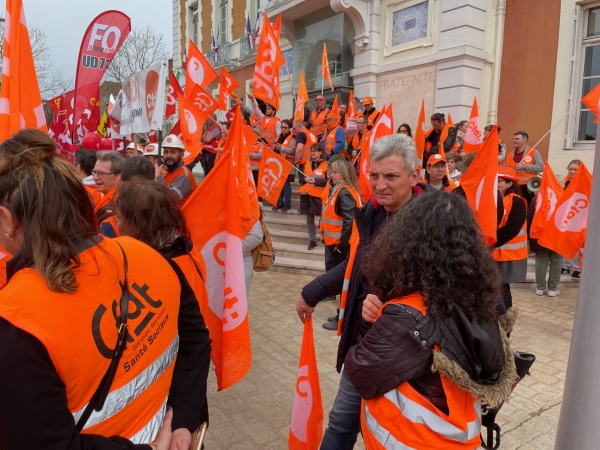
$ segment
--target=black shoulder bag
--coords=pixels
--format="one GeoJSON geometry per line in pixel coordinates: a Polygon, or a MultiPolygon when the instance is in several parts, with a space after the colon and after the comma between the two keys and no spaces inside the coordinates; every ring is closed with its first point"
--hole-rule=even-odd
{"type": "Polygon", "coordinates": [[[82,415],[77,422],[76,427],[80,433],[94,410],[98,412],[102,410],[112,384],[114,380],[119,363],[127,344],[128,327],[127,322],[129,296],[128,275],[128,266],[126,254],[120,244],[117,243],[123,255],[124,265],[124,283],[122,287],[122,294],[120,302],[120,322],[118,338],[117,342],[110,365],[82,415]]]}

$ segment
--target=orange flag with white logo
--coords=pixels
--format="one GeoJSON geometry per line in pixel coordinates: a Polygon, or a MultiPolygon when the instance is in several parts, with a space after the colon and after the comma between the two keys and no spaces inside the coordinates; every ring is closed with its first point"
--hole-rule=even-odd
{"type": "Polygon", "coordinates": [[[202,139],[202,132],[206,116],[203,112],[199,109],[189,100],[182,94],[178,94],[180,117],[180,126],[182,138],[186,152],[185,158],[195,159],[202,149],[201,141],[202,139]],[[190,155],[186,155],[189,151],[190,155]]]}
{"type": "Polygon", "coordinates": [[[425,149],[425,137],[426,139],[425,130],[425,111],[424,100],[423,98],[419,115],[417,127],[415,131],[414,141],[419,161],[419,169],[422,169],[422,162],[425,149]]]}
{"type": "Polygon", "coordinates": [[[545,163],[540,189],[537,195],[534,215],[530,230],[530,237],[538,240],[551,217],[555,209],[557,204],[564,192],[562,185],[558,182],[554,173],[551,168],[549,163],[545,163]]]}
{"type": "Polygon", "coordinates": [[[461,186],[464,190],[468,202],[481,229],[486,244],[491,245],[495,243],[497,239],[497,217],[498,149],[497,145],[498,139],[498,135],[497,126],[494,126],[483,146],[461,179],[461,186]]]}
{"type": "Polygon", "coordinates": [[[243,122],[240,110],[238,109],[235,114],[225,146],[223,151],[232,151],[236,156],[235,163],[238,169],[238,184],[239,198],[242,221],[242,235],[246,236],[249,230],[260,217],[260,209],[257,192],[251,168],[248,149],[257,141],[258,137],[254,130],[248,126],[243,122]]]}
{"type": "Polygon", "coordinates": [[[278,199],[289,174],[293,167],[285,158],[277,154],[264,144],[263,148],[259,171],[257,191],[258,196],[262,198],[266,198],[269,203],[273,204],[277,204],[278,199]]]}
{"type": "Polygon", "coordinates": [[[1,80],[0,109],[0,142],[9,138],[23,128],[35,128],[47,133],[47,126],[36,73],[22,1],[18,0],[6,0],[6,6],[3,51],[3,64],[1,80]]]}
{"type": "Polygon", "coordinates": [[[558,253],[568,259],[572,259],[583,246],[586,238],[592,185],[592,176],[582,162],[573,179],[556,205],[554,212],[548,221],[539,239],[539,244],[558,253]]]}
{"type": "Polygon", "coordinates": [[[186,72],[185,94],[189,98],[193,91],[198,87],[203,90],[218,77],[217,73],[191,39],[189,41],[189,47],[186,72]]]}
{"type": "Polygon", "coordinates": [[[288,450],[318,450],[323,434],[323,420],[324,416],[319,378],[314,343],[313,337],[312,318],[305,320],[302,344],[297,376],[288,445],[288,450]]]}
{"type": "Polygon", "coordinates": [[[304,110],[305,106],[308,101],[308,96],[306,84],[305,79],[304,71],[302,69],[300,76],[299,84],[298,89],[298,93],[294,117],[294,121],[300,120],[304,120],[304,110]]]}
{"type": "Polygon", "coordinates": [[[354,90],[351,90],[349,96],[347,111],[347,118],[356,118],[356,112],[357,110],[354,98],[353,91],[354,90]]]}
{"type": "Polygon", "coordinates": [[[206,268],[206,288],[209,298],[205,301],[200,300],[200,308],[206,322],[212,342],[211,358],[215,367],[218,390],[220,391],[232,386],[244,377],[250,369],[252,360],[242,246],[243,233],[238,186],[239,182],[239,155],[231,150],[223,154],[219,162],[194,192],[182,207],[194,246],[200,249],[206,268]]]}
{"type": "Polygon", "coordinates": [[[323,79],[325,79],[332,90],[333,92],[333,87],[329,66],[327,51],[326,44],[324,43],[323,51],[322,56],[322,68],[321,72],[323,79]]]}
{"type": "Polygon", "coordinates": [[[236,89],[240,87],[240,86],[230,73],[223,67],[221,67],[220,84],[219,103],[219,107],[223,110],[228,110],[227,100],[230,94],[236,89]]]}
{"type": "Polygon", "coordinates": [[[480,127],[480,121],[476,96],[474,99],[470,116],[468,127],[462,148],[463,152],[468,153],[477,152],[483,147],[483,134],[480,127]]]}
{"type": "Polygon", "coordinates": [[[285,64],[285,60],[281,51],[278,40],[275,36],[267,15],[264,15],[263,27],[258,46],[256,57],[256,63],[253,81],[253,88],[254,96],[273,106],[276,110],[280,110],[280,90],[279,69],[285,64]]]}
{"type": "Polygon", "coordinates": [[[186,93],[185,97],[191,101],[198,109],[208,116],[212,115],[219,107],[219,102],[207,91],[203,88],[198,85],[189,91],[186,88],[186,93]]]}

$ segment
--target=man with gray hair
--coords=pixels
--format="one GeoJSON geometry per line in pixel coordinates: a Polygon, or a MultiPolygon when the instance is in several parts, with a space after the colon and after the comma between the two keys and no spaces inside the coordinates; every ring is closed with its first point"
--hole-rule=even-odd
{"type": "Polygon", "coordinates": [[[96,204],[95,211],[99,223],[101,223],[110,216],[114,214],[114,206],[113,197],[117,187],[121,182],[121,174],[126,158],[115,151],[99,151],[97,154],[97,160],[92,173],[94,181],[99,192],[103,194],[102,200],[96,204]]]}
{"type": "Polygon", "coordinates": [[[363,338],[370,328],[372,321],[368,322],[363,318],[363,314],[375,315],[382,305],[381,301],[372,293],[372,289],[362,275],[361,266],[366,247],[377,234],[382,225],[395,213],[414,197],[421,194],[430,187],[419,182],[418,157],[412,138],[398,134],[385,137],[377,141],[371,149],[369,180],[373,194],[370,200],[362,207],[354,210],[354,219],[359,235],[359,245],[352,248],[347,259],[332,270],[318,277],[303,288],[296,309],[301,321],[309,318],[318,302],[347,290],[346,303],[342,307],[340,315],[341,327],[341,339],[338,349],[336,369],[341,373],[340,387],[329,416],[329,422],[321,444],[320,450],[348,449],[353,448],[360,430],[360,412],[361,398],[342,369],[347,354],[356,343],[363,338]],[[353,265],[348,268],[349,260],[353,260],[353,265]]]}

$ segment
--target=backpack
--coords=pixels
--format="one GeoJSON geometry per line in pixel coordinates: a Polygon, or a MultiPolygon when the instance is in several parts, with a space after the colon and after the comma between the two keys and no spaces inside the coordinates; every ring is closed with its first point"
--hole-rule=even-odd
{"type": "Polygon", "coordinates": [[[263,233],[263,240],[257,247],[252,250],[253,264],[253,271],[260,272],[267,271],[275,260],[275,250],[273,249],[271,236],[262,218],[260,220],[263,233]]]}

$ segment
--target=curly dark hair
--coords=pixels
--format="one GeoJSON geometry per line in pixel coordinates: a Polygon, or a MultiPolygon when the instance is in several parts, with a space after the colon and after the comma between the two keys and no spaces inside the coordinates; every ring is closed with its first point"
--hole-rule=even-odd
{"type": "Polygon", "coordinates": [[[455,304],[472,320],[479,321],[495,320],[498,316],[493,303],[500,291],[500,279],[497,266],[485,244],[470,207],[464,199],[458,196],[432,190],[413,200],[403,207],[381,230],[367,250],[362,267],[363,272],[374,291],[384,302],[419,291],[425,297],[428,314],[435,319],[450,317],[456,313],[455,304]]]}

